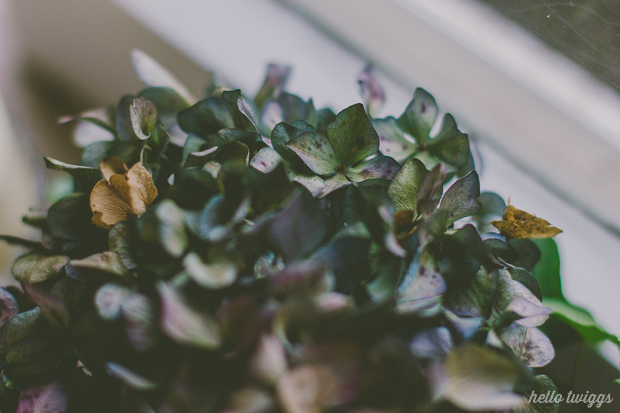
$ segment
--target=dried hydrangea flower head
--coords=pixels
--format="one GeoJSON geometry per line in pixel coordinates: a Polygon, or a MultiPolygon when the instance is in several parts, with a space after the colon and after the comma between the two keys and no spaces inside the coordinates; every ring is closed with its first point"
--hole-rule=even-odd
{"type": "Polygon", "coordinates": [[[138,217],[146,212],[147,206],[151,204],[158,194],[151,175],[140,161],[128,169],[124,162],[119,158],[114,156],[109,156],[100,163],[100,168],[105,178],[98,182],[91,192],[90,203],[93,214],[92,222],[100,228],[107,229],[118,222],[125,221],[130,215],[138,217]]]}

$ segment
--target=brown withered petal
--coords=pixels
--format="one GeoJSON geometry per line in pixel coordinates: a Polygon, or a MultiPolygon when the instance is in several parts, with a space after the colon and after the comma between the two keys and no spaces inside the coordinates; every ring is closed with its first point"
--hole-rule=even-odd
{"type": "Polygon", "coordinates": [[[146,212],[146,207],[152,203],[158,194],[151,175],[141,163],[137,163],[127,172],[127,181],[129,185],[131,204],[134,214],[139,216],[146,212]]]}
{"type": "Polygon", "coordinates": [[[126,220],[131,210],[131,206],[124,200],[118,196],[111,185],[105,180],[101,180],[96,184],[91,193],[90,202],[93,213],[92,222],[99,227],[104,229],[108,229],[113,225],[119,222],[126,220]]]}
{"type": "Polygon", "coordinates": [[[543,219],[516,208],[509,204],[505,210],[501,221],[492,221],[491,224],[497,228],[501,233],[517,239],[528,238],[551,238],[563,232],[561,229],[554,227],[547,221],[543,219]]]}
{"type": "Polygon", "coordinates": [[[126,174],[128,171],[128,169],[124,162],[119,158],[115,156],[107,156],[100,164],[100,169],[103,174],[105,179],[109,181],[112,175],[119,174],[126,174]]]}
{"type": "Polygon", "coordinates": [[[109,157],[101,163],[101,169],[105,176],[109,176],[108,180],[102,180],[97,183],[91,193],[90,201],[93,214],[92,222],[99,227],[106,229],[119,222],[126,220],[129,215],[139,216],[145,213],[147,207],[157,196],[157,190],[149,173],[141,163],[136,163],[129,171],[119,158],[109,157]],[[126,173],[110,173],[116,171],[124,169],[126,173]]]}

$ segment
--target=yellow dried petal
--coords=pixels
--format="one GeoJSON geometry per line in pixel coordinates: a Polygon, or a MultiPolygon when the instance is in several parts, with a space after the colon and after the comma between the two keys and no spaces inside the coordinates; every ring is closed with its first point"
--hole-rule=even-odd
{"type": "Polygon", "coordinates": [[[155,186],[151,175],[141,163],[137,163],[127,172],[127,181],[129,188],[129,194],[130,204],[135,215],[139,216],[146,212],[146,207],[155,200],[158,194],[156,186],[155,186]]]}
{"type": "Polygon", "coordinates": [[[119,158],[115,156],[107,156],[100,164],[100,169],[107,181],[109,181],[112,175],[119,174],[126,174],[128,171],[128,169],[124,162],[119,158]]]}
{"type": "Polygon", "coordinates": [[[96,184],[91,193],[90,200],[91,209],[93,212],[92,222],[99,227],[108,230],[110,226],[127,219],[129,213],[131,213],[131,206],[116,193],[111,185],[105,180],[101,180],[96,184]]]}
{"type": "Polygon", "coordinates": [[[510,205],[504,211],[503,216],[501,221],[494,221],[490,223],[497,228],[502,233],[516,239],[529,238],[547,238],[554,237],[563,232],[561,229],[554,227],[547,221],[543,219],[516,208],[510,205]]]}

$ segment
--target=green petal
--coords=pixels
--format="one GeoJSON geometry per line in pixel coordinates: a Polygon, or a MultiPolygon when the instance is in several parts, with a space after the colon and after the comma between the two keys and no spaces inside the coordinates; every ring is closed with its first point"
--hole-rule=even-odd
{"type": "Polygon", "coordinates": [[[404,112],[397,121],[398,126],[404,131],[409,134],[419,142],[426,142],[429,138],[430,132],[437,119],[438,111],[436,103],[432,95],[431,95],[423,89],[417,88],[414,93],[414,97],[407,107],[404,112]]]}
{"type": "Polygon", "coordinates": [[[152,130],[156,127],[158,116],[156,107],[151,101],[143,97],[135,98],[129,108],[132,127],[135,134],[140,140],[145,140],[149,138],[152,130]]]}
{"type": "Polygon", "coordinates": [[[514,325],[500,335],[501,340],[512,350],[516,357],[531,368],[543,367],[552,361],[555,355],[555,352],[552,344],[548,337],[537,328],[529,328],[517,325],[514,325]]]}
{"type": "Polygon", "coordinates": [[[440,208],[448,212],[446,225],[448,225],[462,218],[476,214],[480,210],[481,205],[476,199],[480,194],[480,187],[478,175],[475,171],[472,171],[464,177],[456,181],[446,192],[441,201],[440,208]]]}
{"type": "Polygon", "coordinates": [[[274,170],[282,160],[281,156],[273,149],[269,147],[265,147],[260,150],[251,160],[250,165],[259,171],[264,173],[268,173],[274,170]]]}
{"type": "Polygon", "coordinates": [[[327,175],[331,174],[337,170],[340,164],[335,151],[327,135],[320,130],[315,132],[305,132],[288,142],[286,146],[294,151],[312,171],[320,175],[327,175]]]}
{"type": "Polygon", "coordinates": [[[413,155],[417,149],[417,145],[407,140],[402,131],[397,125],[395,117],[388,117],[383,119],[372,119],[372,123],[379,137],[380,143],[380,150],[382,154],[392,157],[401,163],[403,162],[413,155]]]}
{"type": "Polygon", "coordinates": [[[293,168],[287,168],[287,175],[291,181],[296,182],[300,184],[306,188],[313,196],[318,196],[327,185],[324,180],[319,177],[320,176],[303,174],[298,172],[293,168]]]}
{"type": "Polygon", "coordinates": [[[401,169],[400,164],[390,157],[381,155],[366,161],[358,165],[347,170],[345,174],[347,178],[353,182],[360,182],[371,179],[384,179],[391,180],[398,172],[401,169]]]}
{"type": "Polygon", "coordinates": [[[396,211],[407,210],[414,211],[414,215],[417,215],[417,207],[418,193],[424,179],[428,173],[428,171],[420,160],[415,158],[411,158],[403,165],[401,169],[392,181],[388,189],[388,193],[394,204],[396,211]]]}
{"type": "Polygon", "coordinates": [[[463,167],[467,163],[470,150],[469,147],[469,141],[467,135],[462,133],[457,129],[455,119],[449,114],[445,114],[440,132],[427,144],[427,151],[438,159],[457,168],[463,167]]]}
{"type": "Polygon", "coordinates": [[[284,122],[278,123],[273,129],[271,136],[271,140],[274,150],[278,152],[288,163],[295,164],[301,163],[298,156],[292,149],[287,146],[287,143],[305,132],[313,132],[314,128],[310,125],[302,121],[294,126],[284,122]]]}
{"type": "Polygon", "coordinates": [[[338,189],[351,184],[344,174],[338,173],[328,178],[324,178],[325,187],[321,191],[318,196],[321,198],[338,189]]]}
{"type": "Polygon", "coordinates": [[[371,122],[366,113],[362,104],[356,104],[345,109],[339,113],[333,123],[330,124],[327,129],[327,134],[337,157],[338,163],[343,166],[349,166],[361,161],[368,157],[377,153],[379,149],[379,139],[377,133],[374,129],[371,122]]]}

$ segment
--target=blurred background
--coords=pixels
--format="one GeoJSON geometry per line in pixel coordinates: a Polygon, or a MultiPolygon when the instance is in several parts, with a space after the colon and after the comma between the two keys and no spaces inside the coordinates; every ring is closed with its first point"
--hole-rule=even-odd
{"type": "MultiPolygon", "coordinates": [[[[497,192],[517,207],[539,215],[565,231],[556,239],[561,253],[564,294],[570,301],[589,309],[599,322],[612,333],[620,333],[620,282],[615,259],[620,250],[620,127],[620,2],[593,0],[551,1],[533,0],[188,0],[178,1],[154,0],[0,0],[0,232],[33,237],[19,219],[28,208],[46,201],[56,185],[63,185],[56,175],[44,170],[43,155],[76,164],[80,153],[71,140],[72,126],[57,123],[59,117],[118,102],[124,93],[136,93],[142,88],[131,66],[130,50],[140,48],[164,65],[199,97],[212,72],[252,97],[260,85],[268,62],[286,64],[294,68],[287,90],[338,111],[360,100],[355,79],[368,61],[377,68],[388,99],[380,116],[401,114],[419,85],[434,95],[442,111],[450,111],[476,144],[482,189],[497,192]]],[[[8,277],[12,260],[20,251],[0,244],[0,272],[8,277]]],[[[617,367],[619,349],[604,344],[599,351],[617,367]]]]}

